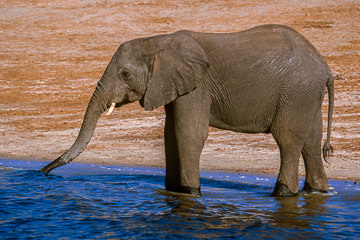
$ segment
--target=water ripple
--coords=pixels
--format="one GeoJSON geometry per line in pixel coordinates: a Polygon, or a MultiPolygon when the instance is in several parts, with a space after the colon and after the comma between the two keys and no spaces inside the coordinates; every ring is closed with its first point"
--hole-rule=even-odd
{"type": "Polygon", "coordinates": [[[73,164],[46,177],[35,169],[40,169],[43,163],[26,161],[0,160],[0,238],[25,239],[144,239],[225,239],[229,238],[254,239],[264,238],[269,239],[286,239],[291,238],[306,239],[311,238],[324,239],[355,238],[360,236],[360,203],[360,192],[356,190],[359,186],[355,183],[333,181],[329,182],[339,194],[303,194],[293,198],[275,198],[270,196],[275,179],[270,176],[254,176],[214,172],[210,173],[202,172],[201,184],[203,197],[199,198],[164,191],[164,170],[151,168],[107,167],[93,165],[73,164]]]}

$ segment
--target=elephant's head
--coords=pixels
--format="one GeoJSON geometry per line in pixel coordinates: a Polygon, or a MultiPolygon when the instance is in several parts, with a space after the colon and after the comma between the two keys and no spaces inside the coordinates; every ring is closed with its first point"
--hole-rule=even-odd
{"type": "Polygon", "coordinates": [[[181,33],[173,33],[175,34],[157,36],[148,38],[137,39],[123,43],[118,49],[112,58],[97,86],[89,102],[79,134],[75,142],[69,150],[41,170],[47,175],[53,169],[69,162],[79,155],[86,147],[92,136],[99,118],[102,113],[109,109],[108,115],[115,108],[131,102],[140,101],[141,106],[146,110],[150,110],[169,103],[178,97],[194,90],[209,66],[209,61],[206,54],[200,45],[191,37],[181,33]]]}

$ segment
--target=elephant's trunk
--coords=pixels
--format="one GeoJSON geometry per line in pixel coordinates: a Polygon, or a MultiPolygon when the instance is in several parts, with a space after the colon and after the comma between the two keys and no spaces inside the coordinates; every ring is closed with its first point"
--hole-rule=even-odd
{"type": "Polygon", "coordinates": [[[69,150],[67,151],[58,158],[50,163],[40,170],[47,175],[50,171],[67,163],[71,161],[79,155],[86,147],[90,141],[95,129],[98,120],[102,113],[108,108],[111,103],[110,97],[108,97],[109,93],[110,86],[106,86],[102,78],[99,82],[94,93],[91,98],[87,108],[81,128],[81,129],[76,140],[69,150]]]}

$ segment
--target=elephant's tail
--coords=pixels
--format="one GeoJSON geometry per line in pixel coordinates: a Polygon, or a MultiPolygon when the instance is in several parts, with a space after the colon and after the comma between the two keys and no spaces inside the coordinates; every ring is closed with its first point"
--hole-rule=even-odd
{"type": "Polygon", "coordinates": [[[323,146],[323,157],[326,162],[328,162],[329,155],[333,153],[333,148],[330,144],[331,133],[332,119],[333,110],[334,104],[334,78],[332,75],[328,80],[327,84],[326,84],[328,91],[328,102],[329,100],[328,109],[328,120],[327,133],[327,137],[325,142],[323,146]]]}

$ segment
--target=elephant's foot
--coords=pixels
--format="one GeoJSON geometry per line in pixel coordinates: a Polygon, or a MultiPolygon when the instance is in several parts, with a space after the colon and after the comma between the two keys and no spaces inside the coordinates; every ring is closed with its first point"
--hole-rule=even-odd
{"type": "Polygon", "coordinates": [[[303,192],[312,193],[310,192],[315,192],[328,193],[328,185],[326,184],[325,186],[321,187],[322,186],[313,187],[307,182],[306,181],[302,190],[303,192]]]}
{"type": "Polygon", "coordinates": [[[201,197],[201,192],[200,187],[198,188],[186,186],[166,186],[166,191],[175,192],[179,193],[190,194],[197,197],[201,197]]]}
{"type": "Polygon", "coordinates": [[[284,184],[280,182],[277,182],[275,186],[274,190],[272,194],[272,196],[285,197],[290,197],[295,196],[297,195],[297,191],[296,193],[291,192],[288,187],[284,184]]]}

